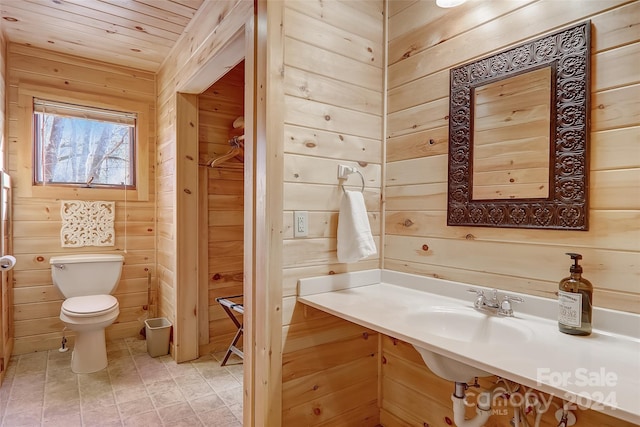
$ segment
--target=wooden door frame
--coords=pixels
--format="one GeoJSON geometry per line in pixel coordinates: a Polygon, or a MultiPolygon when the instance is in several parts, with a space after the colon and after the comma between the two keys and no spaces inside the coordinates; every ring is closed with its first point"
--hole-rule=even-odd
{"type": "MultiPolygon", "coordinates": [[[[221,43],[220,49],[198,68],[195,73],[176,88],[176,203],[175,207],[176,229],[176,297],[174,335],[174,358],[178,363],[199,358],[199,346],[203,340],[203,328],[208,327],[200,314],[208,312],[207,295],[208,284],[207,264],[202,252],[204,247],[200,242],[203,230],[198,230],[204,220],[199,206],[202,196],[206,173],[199,165],[199,134],[198,96],[205,91],[245,58],[252,49],[252,39],[246,36],[247,22],[238,21],[238,26],[233,34],[221,43]]],[[[251,136],[245,134],[245,146],[254,144],[251,136]]],[[[245,76],[252,76],[252,71],[245,66],[245,76]]],[[[252,120],[245,112],[245,122],[252,120]]],[[[254,102],[245,96],[245,101],[254,102]]]]}
{"type": "MultiPolygon", "coordinates": [[[[198,358],[199,333],[192,333],[198,330],[198,311],[204,307],[193,284],[199,283],[198,289],[205,288],[199,281],[206,277],[198,269],[198,232],[194,224],[198,224],[198,202],[202,177],[198,177],[197,96],[239,62],[238,51],[245,60],[245,82],[244,261],[244,381],[243,426],[281,426],[282,304],[282,222],[283,142],[282,101],[277,102],[267,108],[267,98],[283,99],[281,70],[282,62],[269,57],[267,50],[270,37],[282,38],[280,23],[270,25],[270,30],[275,36],[267,34],[267,0],[255,0],[252,16],[238,26],[238,31],[187,81],[176,89],[176,209],[176,298],[175,359],[179,362],[198,358]],[[238,48],[241,34],[244,41],[244,48],[238,48]],[[276,75],[277,84],[270,85],[276,75]]],[[[281,21],[282,2],[275,2],[276,17],[281,21]]],[[[279,52],[283,41],[278,40],[279,52]]]]}

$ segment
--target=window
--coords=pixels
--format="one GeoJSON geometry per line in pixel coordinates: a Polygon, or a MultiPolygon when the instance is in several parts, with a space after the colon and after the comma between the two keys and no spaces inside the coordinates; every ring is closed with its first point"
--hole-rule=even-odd
{"type": "Polygon", "coordinates": [[[135,138],[136,114],[33,98],[34,135],[34,183],[77,186],[135,188],[135,138]]]}
{"type": "Polygon", "coordinates": [[[16,163],[16,175],[13,181],[16,196],[52,199],[116,200],[149,201],[149,187],[153,180],[150,162],[155,154],[150,145],[154,140],[152,111],[154,105],[151,99],[140,100],[128,95],[121,97],[36,85],[20,81],[18,89],[16,163]]]}

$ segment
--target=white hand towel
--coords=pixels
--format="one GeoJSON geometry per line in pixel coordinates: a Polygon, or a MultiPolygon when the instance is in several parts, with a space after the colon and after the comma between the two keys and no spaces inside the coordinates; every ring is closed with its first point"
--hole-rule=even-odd
{"type": "Polygon", "coordinates": [[[362,193],[357,191],[346,191],[341,202],[338,221],[337,240],[337,252],[338,262],[345,263],[355,262],[377,253],[376,247],[372,236],[366,208],[362,193]]]}

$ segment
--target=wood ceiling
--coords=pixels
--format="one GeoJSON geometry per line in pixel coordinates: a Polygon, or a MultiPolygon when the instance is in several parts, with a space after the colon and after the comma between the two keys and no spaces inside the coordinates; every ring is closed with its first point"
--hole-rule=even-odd
{"type": "Polygon", "coordinates": [[[203,2],[212,0],[0,0],[0,28],[9,42],[27,45],[149,71],[156,72],[203,2]]]}

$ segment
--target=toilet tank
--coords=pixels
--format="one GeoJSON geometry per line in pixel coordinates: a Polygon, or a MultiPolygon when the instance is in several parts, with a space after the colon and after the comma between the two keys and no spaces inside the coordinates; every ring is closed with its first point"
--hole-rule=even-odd
{"type": "Polygon", "coordinates": [[[124,256],[116,254],[76,254],[74,255],[54,256],[50,258],[51,271],[53,283],[66,298],[78,296],[106,294],[112,294],[117,287],[121,274],[124,256]]]}

